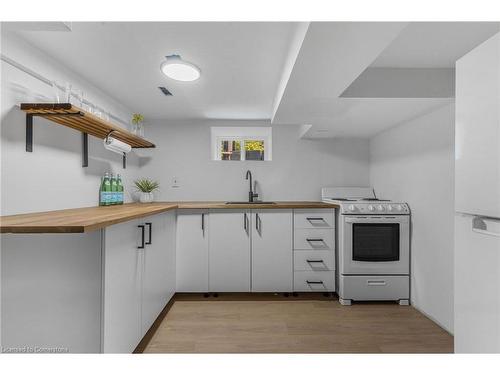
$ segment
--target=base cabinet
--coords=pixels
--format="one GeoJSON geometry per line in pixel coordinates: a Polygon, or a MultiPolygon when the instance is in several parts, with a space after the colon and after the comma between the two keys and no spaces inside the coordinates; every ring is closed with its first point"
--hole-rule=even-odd
{"type": "Polygon", "coordinates": [[[294,241],[293,248],[294,255],[293,290],[296,292],[333,292],[336,290],[335,269],[335,218],[333,209],[298,209],[294,211],[294,241]]]}
{"type": "Polygon", "coordinates": [[[249,210],[237,209],[182,210],[177,214],[176,281],[178,292],[276,292],[309,291],[335,291],[335,229],[334,209],[255,209],[249,210]]]}
{"type": "Polygon", "coordinates": [[[170,299],[173,295],[175,284],[175,240],[175,212],[166,212],[168,213],[156,215],[146,219],[144,223],[146,227],[146,234],[147,239],[143,254],[142,288],[141,337],[146,333],[170,299]]]}
{"type": "Polygon", "coordinates": [[[138,229],[139,221],[133,220],[108,227],[104,231],[104,246],[103,257],[104,261],[103,280],[103,353],[131,353],[141,339],[141,300],[142,250],[137,248],[141,241],[138,229]]]}
{"type": "Polygon", "coordinates": [[[102,351],[106,353],[131,353],[173,295],[175,288],[175,212],[169,212],[138,220],[134,220],[111,226],[105,229],[103,244],[103,346],[102,351]]]}
{"type": "Polygon", "coordinates": [[[251,290],[254,292],[291,292],[293,288],[292,228],[292,210],[252,210],[252,229],[251,242],[252,268],[251,290]]]}
{"type": "Polygon", "coordinates": [[[232,210],[224,209],[222,210],[210,210],[210,217],[209,252],[209,291],[214,292],[250,292],[251,288],[250,279],[250,211],[232,210]]]}
{"type": "Polygon", "coordinates": [[[208,210],[183,210],[178,212],[177,217],[176,264],[176,288],[177,292],[208,292],[209,288],[208,286],[209,280],[208,274],[209,270],[208,256],[209,238],[209,219],[208,210]]]}

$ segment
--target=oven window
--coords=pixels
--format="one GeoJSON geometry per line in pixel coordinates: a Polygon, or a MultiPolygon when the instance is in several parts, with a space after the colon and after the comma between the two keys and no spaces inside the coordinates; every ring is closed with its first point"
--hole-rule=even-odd
{"type": "Polygon", "coordinates": [[[376,223],[353,223],[353,260],[358,261],[376,262],[393,261],[398,261],[400,256],[400,246],[399,235],[400,231],[399,224],[391,223],[392,224],[376,223]]]}

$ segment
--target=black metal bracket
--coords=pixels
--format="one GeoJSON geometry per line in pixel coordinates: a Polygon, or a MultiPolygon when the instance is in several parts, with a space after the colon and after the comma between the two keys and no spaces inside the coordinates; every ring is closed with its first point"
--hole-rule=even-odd
{"type": "Polygon", "coordinates": [[[27,114],[26,117],[26,152],[32,152],[33,150],[33,115],[31,114],[27,114]]]}
{"type": "Polygon", "coordinates": [[[33,152],[33,117],[36,116],[44,117],[47,116],[76,116],[74,115],[84,116],[83,112],[78,111],[74,113],[27,113],[26,116],[26,152],[33,152]]]}
{"type": "Polygon", "coordinates": [[[123,169],[126,169],[126,153],[124,152],[122,157],[123,169]]]}
{"type": "Polygon", "coordinates": [[[82,167],[88,167],[88,133],[82,133],[82,167]]]}

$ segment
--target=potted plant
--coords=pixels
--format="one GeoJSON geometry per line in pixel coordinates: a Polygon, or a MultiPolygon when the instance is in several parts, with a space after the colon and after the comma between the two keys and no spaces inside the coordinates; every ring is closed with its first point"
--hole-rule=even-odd
{"type": "Polygon", "coordinates": [[[134,113],[132,116],[132,122],[133,126],[132,133],[133,133],[141,137],[144,137],[144,127],[143,125],[144,117],[142,114],[138,113],[134,113]]]}
{"type": "Polygon", "coordinates": [[[140,193],[139,200],[142,203],[148,203],[153,202],[154,198],[153,191],[158,190],[159,188],[159,183],[150,179],[144,178],[133,181],[138,192],[140,193]]]}

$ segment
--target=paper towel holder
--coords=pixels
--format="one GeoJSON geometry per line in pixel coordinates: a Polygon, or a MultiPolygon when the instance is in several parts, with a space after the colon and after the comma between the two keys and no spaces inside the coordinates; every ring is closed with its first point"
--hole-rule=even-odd
{"type": "MultiPolygon", "coordinates": [[[[111,149],[107,147],[106,148],[106,143],[107,143],[112,133],[116,131],[117,130],[112,130],[108,132],[104,140],[104,144],[105,148],[114,152],[118,152],[114,149],[111,149]]],[[[122,168],[125,169],[126,169],[126,151],[122,151],[122,168]]]]}

